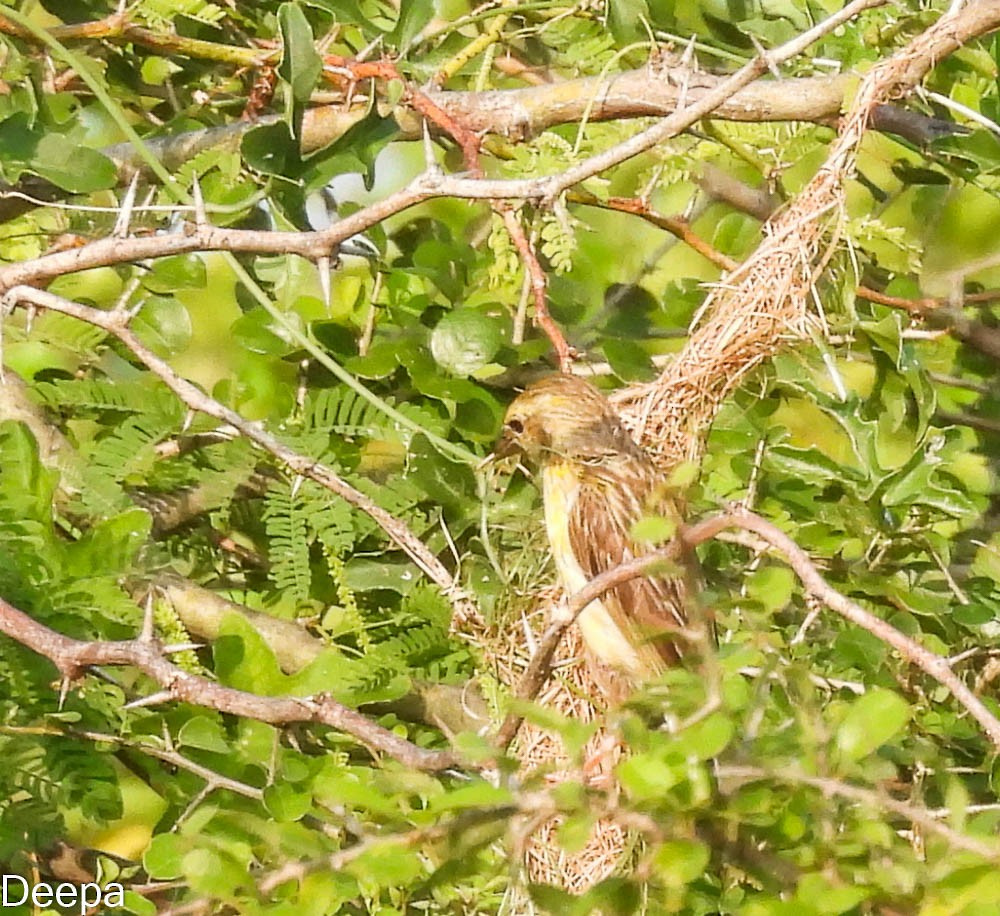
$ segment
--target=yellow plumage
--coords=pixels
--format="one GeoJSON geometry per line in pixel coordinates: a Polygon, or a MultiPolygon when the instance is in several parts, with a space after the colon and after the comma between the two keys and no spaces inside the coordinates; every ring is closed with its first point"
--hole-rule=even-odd
{"type": "MultiPolygon", "coordinates": [[[[541,471],[544,509],[548,539],[563,587],[570,595],[582,589],[589,579],[576,557],[571,544],[569,523],[581,484],[579,472],[567,462],[551,462],[541,471]]],[[[600,599],[594,601],[581,612],[577,620],[588,649],[610,667],[626,672],[638,681],[650,674],[635,647],[625,636],[600,599]]]]}
{"type": "MultiPolygon", "coordinates": [[[[504,429],[495,451],[499,457],[516,453],[540,470],[547,535],[561,582],[568,595],[577,592],[593,577],[647,551],[648,546],[633,541],[631,526],[646,513],[678,517],[674,504],[663,497],[661,481],[648,456],[633,442],[605,398],[591,384],[571,376],[556,374],[529,387],[508,407],[504,429]]],[[[577,620],[590,654],[613,675],[607,682],[616,698],[623,696],[623,691],[657,674],[679,658],[681,650],[675,634],[685,626],[683,583],[677,577],[653,576],[631,580],[611,590],[584,610],[577,620]]]]}

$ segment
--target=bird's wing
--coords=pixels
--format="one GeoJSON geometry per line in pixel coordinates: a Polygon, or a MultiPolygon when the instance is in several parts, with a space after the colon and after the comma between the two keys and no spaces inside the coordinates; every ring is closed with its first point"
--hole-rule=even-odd
{"type": "MultiPolygon", "coordinates": [[[[588,580],[645,552],[631,539],[631,527],[649,508],[646,504],[655,484],[655,473],[642,467],[629,469],[630,461],[614,472],[588,468],[582,479],[569,520],[569,537],[573,552],[588,580]]],[[[686,626],[684,582],[682,576],[650,575],[632,579],[607,592],[601,602],[618,627],[642,654],[644,663],[654,673],[677,662],[682,654],[682,646],[669,634],[686,626]]],[[[660,510],[671,511],[669,505],[660,510]]]]}

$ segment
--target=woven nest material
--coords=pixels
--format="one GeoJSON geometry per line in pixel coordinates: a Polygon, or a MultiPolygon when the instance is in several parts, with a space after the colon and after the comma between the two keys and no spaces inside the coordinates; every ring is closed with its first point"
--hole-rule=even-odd
{"type": "MultiPolygon", "coordinates": [[[[791,341],[801,339],[818,319],[807,310],[814,283],[831,247],[824,240],[839,215],[839,182],[829,179],[808,189],[773,225],[757,253],[710,293],[700,321],[682,352],[654,383],[622,389],[612,398],[628,429],[664,470],[700,457],[706,432],[724,399],[753,369],[791,341]]],[[[539,825],[524,845],[524,866],[529,880],[558,886],[579,894],[623,867],[632,842],[624,827],[606,819],[597,822],[584,848],[569,855],[559,844],[560,818],[552,818],[539,825]]],[[[538,701],[582,722],[598,721],[604,713],[587,699],[600,695],[578,629],[572,628],[558,655],[561,666],[538,701]]],[[[586,779],[587,775],[572,769],[559,737],[527,722],[519,732],[516,749],[524,773],[546,771],[548,779],[586,779]]],[[[596,754],[607,736],[599,731],[586,754],[596,754]]],[[[517,665],[508,666],[508,683],[517,684],[517,665]]],[[[536,619],[531,626],[536,638],[544,629],[536,619]]],[[[556,597],[550,594],[543,605],[551,607],[556,597]]]]}
{"type": "MultiPolygon", "coordinates": [[[[646,448],[661,468],[700,458],[707,431],[725,398],[757,367],[792,342],[826,328],[815,292],[816,283],[835,249],[843,210],[844,188],[872,106],[890,92],[898,68],[907,62],[895,60],[868,73],[825,163],[802,193],[764,227],[765,238],[756,251],[738,268],[714,286],[695,321],[687,345],[654,383],[624,388],[611,398],[634,438],[646,448]]],[[[627,830],[609,820],[598,821],[584,849],[571,855],[563,852],[558,841],[559,820],[553,817],[536,828],[524,847],[524,862],[529,879],[581,893],[620,867],[628,846],[627,830]]],[[[603,713],[586,698],[598,695],[578,630],[573,629],[559,652],[560,667],[539,701],[584,722],[597,721],[603,713]]],[[[585,774],[573,770],[559,738],[528,722],[519,731],[516,748],[524,773],[544,770],[550,779],[585,779],[585,774]]],[[[513,686],[530,652],[525,630],[520,647],[513,652],[508,632],[497,667],[513,686]]],[[[539,607],[551,607],[559,596],[549,589],[539,607]]],[[[542,632],[537,610],[527,629],[536,635],[542,632]]],[[[604,741],[600,734],[592,742],[595,749],[604,741]]]]}
{"type": "MultiPolygon", "coordinates": [[[[791,341],[803,338],[816,320],[807,309],[820,266],[825,262],[824,238],[831,225],[830,214],[839,215],[839,183],[829,180],[807,190],[784,215],[779,216],[757,253],[732,275],[713,289],[686,347],[655,383],[622,389],[612,398],[629,430],[664,470],[700,456],[706,431],[725,397],[757,366],[791,341]]],[[[552,818],[539,826],[525,845],[525,868],[531,881],[556,885],[579,894],[620,869],[631,845],[627,830],[608,820],[598,820],[584,849],[568,855],[558,843],[559,818],[552,818]]],[[[600,695],[578,630],[573,627],[558,656],[563,665],[538,701],[584,723],[598,720],[603,713],[586,698],[600,695]]],[[[584,779],[586,775],[572,770],[559,738],[534,725],[525,724],[519,733],[516,750],[524,772],[547,771],[550,779],[584,779]]],[[[594,754],[607,739],[602,731],[593,739],[587,753],[594,754]]],[[[544,629],[536,619],[531,628],[537,636],[544,629]]],[[[508,670],[511,685],[517,682],[517,671],[508,670]]],[[[558,599],[550,593],[543,607],[558,599]]]]}
{"type": "MultiPolygon", "coordinates": [[[[612,821],[603,818],[596,822],[583,849],[572,853],[564,851],[558,837],[563,818],[556,816],[535,823],[524,845],[522,867],[530,882],[556,885],[575,893],[582,893],[620,868],[628,843],[628,832],[612,821]]],[[[525,722],[518,732],[515,749],[524,776],[541,772],[548,784],[571,780],[594,785],[607,784],[621,751],[619,746],[601,729],[588,743],[582,756],[594,765],[585,772],[570,759],[558,735],[530,722],[525,722]]],[[[579,630],[573,627],[562,642],[555,658],[556,674],[538,698],[539,703],[584,723],[598,721],[605,712],[591,698],[595,692],[594,677],[579,630]]],[[[560,590],[552,588],[544,590],[544,599],[528,622],[536,638],[543,631],[547,613],[560,598],[560,590]]],[[[526,666],[529,652],[523,651],[507,657],[512,670],[526,666]]]]}

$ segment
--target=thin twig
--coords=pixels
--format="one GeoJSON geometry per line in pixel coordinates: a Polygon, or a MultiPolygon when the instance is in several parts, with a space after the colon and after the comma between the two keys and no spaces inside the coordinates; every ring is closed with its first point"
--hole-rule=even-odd
{"type": "Polygon", "coordinates": [[[460,622],[478,614],[471,601],[458,586],[453,576],[408,526],[337,475],[331,468],[286,446],[269,433],[209,396],[174,371],[170,365],[147,348],[129,328],[122,314],[88,307],[32,287],[18,286],[8,291],[6,297],[9,302],[28,302],[42,308],[71,316],[100,328],[115,337],[152,372],[187,406],[232,427],[287,466],[293,473],[309,478],[370,516],[383,530],[448,597],[460,622]]]}
{"type": "Polygon", "coordinates": [[[828,797],[837,796],[878,811],[887,811],[902,817],[912,824],[941,837],[954,848],[970,852],[992,861],[1000,861],[1000,846],[956,831],[939,821],[942,812],[913,805],[893,798],[884,792],[850,784],[833,778],[813,776],[786,769],[775,771],[749,766],[728,766],[722,765],[716,768],[716,776],[721,780],[731,780],[740,784],[767,780],[786,784],[810,786],[828,797]]]}
{"type": "MultiPolygon", "coordinates": [[[[739,528],[754,533],[781,553],[802,582],[810,596],[891,646],[907,661],[915,665],[943,685],[980,725],[991,743],[1000,751],[1000,722],[974,693],[953,671],[947,659],[929,650],[836,591],[825,581],[807,554],[782,531],[759,515],[737,507],[730,512],[707,519],[681,531],[676,539],[664,548],[622,564],[595,577],[582,589],[571,597],[553,618],[522,677],[515,694],[518,700],[527,701],[534,699],[551,674],[553,656],[566,631],[587,606],[607,591],[629,580],[648,573],[653,566],[675,559],[683,549],[689,550],[729,528],[739,528]]],[[[496,738],[497,747],[506,747],[517,733],[522,717],[517,711],[507,716],[496,738]]]]}

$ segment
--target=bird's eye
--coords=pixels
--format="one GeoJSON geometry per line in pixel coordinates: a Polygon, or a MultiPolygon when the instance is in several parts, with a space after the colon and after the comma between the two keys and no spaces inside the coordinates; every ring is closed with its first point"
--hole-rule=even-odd
{"type": "Polygon", "coordinates": [[[523,422],[517,419],[513,419],[508,422],[507,426],[512,432],[516,434],[521,434],[524,429],[523,422]]]}

